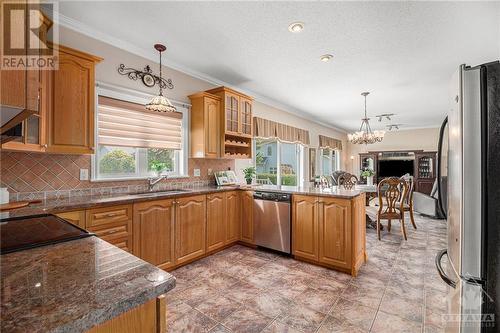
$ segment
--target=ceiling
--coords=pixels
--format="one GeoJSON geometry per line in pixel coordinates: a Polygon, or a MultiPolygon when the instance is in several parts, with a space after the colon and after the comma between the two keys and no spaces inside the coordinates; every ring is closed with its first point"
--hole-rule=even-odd
{"type": "MultiPolygon", "coordinates": [[[[115,46],[134,45],[133,49],[156,59],[152,45],[160,40],[168,46],[167,63],[174,67],[218,83],[222,82],[252,94],[261,100],[328,125],[348,130],[358,129],[363,111],[362,91],[371,91],[367,102],[369,116],[385,113],[396,113],[392,123],[404,124],[400,128],[438,127],[448,109],[450,78],[461,63],[472,65],[500,59],[500,2],[146,2],[116,1],[82,2],[60,2],[61,17],[82,27],[81,31],[96,32],[117,42],[115,46]],[[288,31],[288,25],[295,21],[305,22],[305,30],[295,34],[288,31]],[[333,54],[333,59],[325,64],[318,57],[327,53],[333,54]]],[[[371,126],[380,129],[391,122],[378,123],[374,118],[371,126]]]]}

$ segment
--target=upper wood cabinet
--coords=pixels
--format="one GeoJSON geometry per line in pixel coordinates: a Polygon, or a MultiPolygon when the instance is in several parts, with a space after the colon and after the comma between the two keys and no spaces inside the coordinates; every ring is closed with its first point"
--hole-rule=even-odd
{"type": "Polygon", "coordinates": [[[317,261],[319,254],[319,249],[318,214],[317,197],[312,196],[294,195],[292,197],[292,254],[299,257],[317,261]]]}
{"type": "Polygon", "coordinates": [[[240,192],[238,191],[225,192],[226,200],[225,210],[226,222],[226,235],[225,244],[233,243],[239,240],[240,236],[241,222],[240,210],[241,205],[240,198],[240,192]]]}
{"type": "Polygon", "coordinates": [[[252,109],[252,98],[234,90],[226,87],[220,87],[206,91],[221,98],[221,116],[222,146],[221,153],[226,158],[251,158],[251,140],[253,132],[252,109]]]}
{"type": "Polygon", "coordinates": [[[165,200],[161,200],[145,202],[134,204],[133,232],[134,236],[134,254],[144,260],[163,269],[173,267],[175,263],[174,252],[174,207],[172,198],[165,200]]]}
{"type": "Polygon", "coordinates": [[[226,210],[226,198],[225,193],[216,193],[207,195],[207,228],[206,235],[207,233],[207,238],[206,242],[207,252],[213,251],[222,247],[225,245],[226,237],[226,223],[227,219],[226,210]]]}
{"type": "Polygon", "coordinates": [[[223,140],[223,134],[221,137],[221,108],[220,97],[204,92],[189,96],[192,105],[191,110],[190,138],[191,144],[191,157],[196,158],[216,158],[221,157],[221,140],[223,140]]]}
{"type": "Polygon", "coordinates": [[[249,191],[241,192],[241,240],[247,243],[254,244],[253,211],[253,192],[249,191]]]}
{"type": "Polygon", "coordinates": [[[176,199],[175,216],[175,250],[176,264],[181,264],[193,260],[206,253],[206,199],[204,195],[196,196],[176,199]]]}
{"type": "Polygon", "coordinates": [[[48,92],[51,106],[48,113],[47,126],[47,152],[81,154],[93,154],[94,142],[95,83],[95,64],[103,59],[76,50],[61,46],[56,46],[59,51],[59,69],[51,73],[48,92]]]}
{"type": "MultiPolygon", "coordinates": [[[[27,98],[31,107],[36,107],[38,112],[23,122],[23,138],[17,141],[12,141],[2,145],[2,149],[60,153],[83,154],[91,154],[94,150],[95,70],[95,65],[102,59],[89,54],[62,46],[49,44],[53,48],[58,48],[59,58],[58,70],[48,71],[28,71],[27,81],[29,87],[36,87],[36,98],[35,94],[35,88],[26,90],[33,97],[27,98]]],[[[10,78],[14,81],[14,85],[3,85],[3,79],[9,79],[10,73],[6,77],[2,71],[2,102],[12,102],[26,97],[18,92],[18,86],[25,83],[20,78],[16,79],[10,78]]]]}

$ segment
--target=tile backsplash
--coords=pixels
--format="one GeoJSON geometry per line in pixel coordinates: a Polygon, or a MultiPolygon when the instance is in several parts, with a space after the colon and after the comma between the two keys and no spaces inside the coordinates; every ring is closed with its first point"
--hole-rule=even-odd
{"type": "MultiPolygon", "coordinates": [[[[1,187],[7,187],[12,201],[19,200],[48,199],[52,198],[98,194],[107,194],[137,192],[146,190],[146,180],[114,181],[80,181],[79,176],[79,169],[91,169],[91,155],[66,155],[1,151],[0,156],[0,181],[1,187]]],[[[234,160],[222,159],[188,159],[189,177],[163,180],[158,186],[162,189],[174,187],[193,187],[214,184],[215,180],[213,175],[208,176],[208,170],[218,171],[230,169],[234,170],[235,164],[234,160]],[[193,169],[201,169],[200,177],[193,177],[193,169]]]]}

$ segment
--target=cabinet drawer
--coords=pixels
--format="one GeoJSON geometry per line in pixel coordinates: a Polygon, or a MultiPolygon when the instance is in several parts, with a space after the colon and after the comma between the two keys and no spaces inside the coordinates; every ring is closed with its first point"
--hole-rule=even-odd
{"type": "Polygon", "coordinates": [[[127,236],[129,232],[127,224],[123,225],[119,225],[119,226],[102,229],[98,229],[94,230],[94,228],[89,228],[90,231],[94,233],[99,237],[105,240],[109,238],[115,238],[119,236],[127,236]]]}
{"type": "Polygon", "coordinates": [[[108,224],[127,224],[128,221],[132,219],[132,205],[122,205],[116,206],[108,207],[93,209],[87,211],[87,228],[91,229],[93,227],[103,227],[108,224]]]}

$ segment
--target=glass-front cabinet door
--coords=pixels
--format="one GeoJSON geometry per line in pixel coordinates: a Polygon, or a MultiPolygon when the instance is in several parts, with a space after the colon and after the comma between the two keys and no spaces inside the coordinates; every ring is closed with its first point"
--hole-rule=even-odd
{"type": "Polygon", "coordinates": [[[239,97],[230,93],[226,93],[225,98],[226,99],[225,104],[226,126],[225,131],[228,132],[237,134],[239,130],[239,97]]]}
{"type": "Polygon", "coordinates": [[[241,98],[241,126],[240,130],[241,134],[248,136],[252,136],[252,104],[251,100],[245,98],[241,98]]]}

